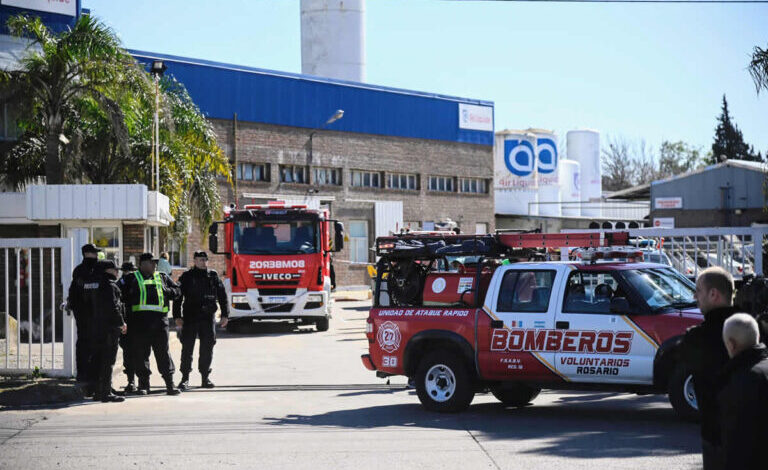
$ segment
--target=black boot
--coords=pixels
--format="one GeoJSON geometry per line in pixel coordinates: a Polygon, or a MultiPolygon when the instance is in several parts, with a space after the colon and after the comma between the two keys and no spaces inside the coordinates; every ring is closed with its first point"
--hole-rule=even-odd
{"type": "Polygon", "coordinates": [[[127,394],[135,393],[137,389],[135,385],[134,376],[133,374],[126,374],[127,376],[127,382],[128,382],[123,391],[127,394]]]}
{"type": "Polygon", "coordinates": [[[204,388],[211,389],[215,387],[214,383],[210,380],[208,374],[206,374],[202,376],[202,385],[201,383],[202,388],[204,388]]]}
{"type": "Polygon", "coordinates": [[[102,402],[122,402],[126,399],[124,397],[120,396],[111,393],[102,396],[101,399],[102,402]]]}
{"type": "Polygon", "coordinates": [[[188,390],[189,388],[189,375],[188,373],[184,373],[178,386],[178,389],[183,392],[188,390]]]}
{"type": "Polygon", "coordinates": [[[139,383],[138,388],[136,392],[139,395],[149,395],[150,385],[149,377],[146,378],[139,378],[139,383]]]}
{"type": "Polygon", "coordinates": [[[180,394],[181,392],[176,388],[175,387],[172,380],[172,376],[166,376],[164,378],[166,386],[166,394],[171,396],[175,396],[180,394]]]}

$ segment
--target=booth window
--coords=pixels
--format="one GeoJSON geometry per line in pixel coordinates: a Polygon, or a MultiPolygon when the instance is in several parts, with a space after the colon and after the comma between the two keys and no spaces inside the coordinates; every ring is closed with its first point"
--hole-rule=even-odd
{"type": "Polygon", "coordinates": [[[350,261],[354,263],[368,263],[369,259],[368,252],[369,247],[368,240],[368,225],[366,220],[354,220],[349,222],[349,235],[350,257],[350,261]]]}

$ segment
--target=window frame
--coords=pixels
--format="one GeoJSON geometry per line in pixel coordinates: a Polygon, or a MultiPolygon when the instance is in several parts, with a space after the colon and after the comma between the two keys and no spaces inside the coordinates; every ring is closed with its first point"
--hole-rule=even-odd
{"type": "Polygon", "coordinates": [[[350,186],[358,188],[371,188],[382,189],[383,178],[380,172],[368,170],[361,170],[355,169],[350,171],[350,186]],[[358,175],[358,185],[355,181],[358,175]],[[375,178],[376,183],[374,186],[373,182],[375,178]]]}
{"type": "Polygon", "coordinates": [[[312,183],[316,185],[327,186],[342,186],[342,173],[341,168],[329,167],[312,167],[312,183]],[[320,182],[318,177],[320,173],[324,174],[325,182],[320,182]],[[331,176],[329,183],[329,175],[331,176]]]}
{"type": "Polygon", "coordinates": [[[393,172],[386,174],[386,188],[388,189],[406,191],[419,191],[419,181],[418,174],[410,173],[393,172]]]}
{"type": "Polygon", "coordinates": [[[488,183],[487,179],[482,178],[464,177],[458,177],[457,191],[464,194],[488,194],[488,183]],[[475,188],[473,191],[472,187],[474,183],[475,188]],[[465,191],[465,185],[467,189],[465,191]]]}
{"type": "Polygon", "coordinates": [[[455,177],[450,176],[430,175],[429,178],[428,187],[428,191],[434,192],[449,193],[456,193],[456,188],[455,177]]]}
{"type": "Polygon", "coordinates": [[[297,165],[288,164],[284,165],[279,165],[279,177],[281,183],[302,185],[306,185],[310,184],[309,179],[308,180],[309,174],[308,167],[304,165],[297,165]],[[295,176],[297,174],[297,170],[300,170],[302,177],[302,181],[297,182],[295,176]],[[291,181],[285,180],[286,170],[290,171],[291,177],[291,181]]]}

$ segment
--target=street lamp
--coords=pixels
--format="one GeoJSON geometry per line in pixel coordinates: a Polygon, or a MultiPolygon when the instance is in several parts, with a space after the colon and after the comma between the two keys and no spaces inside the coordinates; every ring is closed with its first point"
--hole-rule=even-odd
{"type": "Polygon", "coordinates": [[[312,131],[309,136],[309,140],[308,145],[309,145],[308,152],[308,164],[311,165],[313,161],[313,152],[312,154],[313,146],[313,137],[316,133],[342,118],[344,115],[344,110],[338,109],[334,114],[327,119],[324,125],[312,131]]]}
{"type": "Polygon", "coordinates": [[[154,118],[153,137],[154,151],[152,157],[152,161],[154,168],[154,172],[152,172],[152,183],[153,189],[159,191],[160,187],[159,176],[160,178],[159,167],[159,82],[167,67],[162,60],[154,60],[151,65],[150,72],[154,78],[155,82],[155,103],[154,118]]]}

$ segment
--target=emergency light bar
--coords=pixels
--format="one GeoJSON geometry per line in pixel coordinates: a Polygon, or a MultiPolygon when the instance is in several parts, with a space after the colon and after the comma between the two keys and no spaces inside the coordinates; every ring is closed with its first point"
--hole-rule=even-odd
{"type": "Polygon", "coordinates": [[[244,210],[251,210],[274,209],[307,209],[307,205],[285,205],[285,203],[270,202],[266,205],[260,204],[259,205],[253,204],[248,204],[244,206],[244,210]]]}
{"type": "Polygon", "coordinates": [[[573,256],[583,261],[589,261],[594,262],[603,259],[626,259],[630,262],[641,261],[644,259],[643,251],[637,249],[632,247],[597,247],[599,248],[577,249],[572,252],[573,256]]]}

